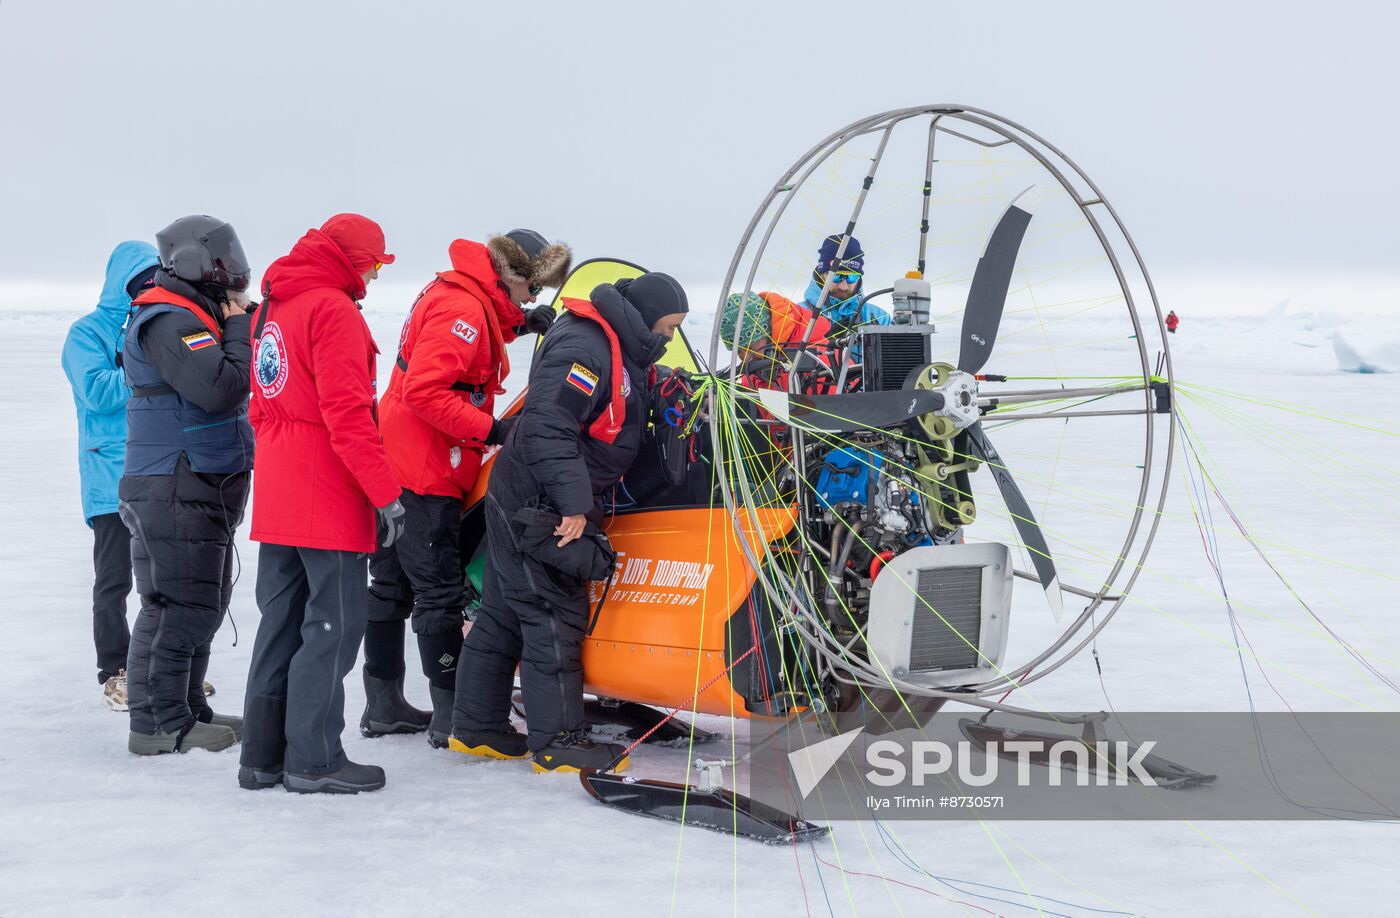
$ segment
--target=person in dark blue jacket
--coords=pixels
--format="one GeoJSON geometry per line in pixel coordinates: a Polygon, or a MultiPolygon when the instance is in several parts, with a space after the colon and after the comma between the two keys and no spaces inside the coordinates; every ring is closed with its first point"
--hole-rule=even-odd
{"type": "Polygon", "coordinates": [[[650,418],[650,372],[689,310],[685,290],[669,275],[655,272],[595,287],[588,300],[561,298],[565,313],[551,326],[533,360],[525,402],[495,462],[486,494],[487,552],[483,607],[465,641],[457,671],[451,750],[491,758],[522,758],[532,753],[537,771],[626,768],[622,745],[591,742],[584,720],[582,650],[588,619],[587,581],[600,575],[577,576],[578,549],[602,545],[603,499],[634,463],[650,418]],[[529,735],[525,737],[509,723],[512,683],[518,666],[529,735]],[[544,532],[518,538],[517,524],[548,519],[544,532]]]}
{"type": "Polygon", "coordinates": [[[104,688],[104,700],[112,710],[127,711],[126,662],[130,635],[125,608],[132,585],[129,532],[118,516],[118,481],[122,473],[127,428],[125,408],[129,395],[119,361],[121,339],[134,296],[151,285],[159,263],[155,247],[143,241],[125,241],[116,246],[108,261],[103,289],[95,309],[72,324],[62,349],[61,362],[72,389],[78,420],[79,468],[84,518],[94,534],[93,630],[99,682],[104,688]]]}
{"type": "Polygon", "coordinates": [[[252,272],[232,226],[211,216],[183,217],[156,234],[161,263],[152,288],[136,298],[124,342],[123,365],[131,396],[127,406],[128,435],[123,475],[119,484],[119,512],[132,534],[132,560],[141,609],[133,629],[127,667],[130,719],[129,752],[142,755],[225,748],[238,741],[242,718],[215,715],[201,691],[212,641],[232,597],[233,534],[244,514],[253,463],[253,436],[247,413],[251,360],[249,300],[245,294],[252,272]]]}

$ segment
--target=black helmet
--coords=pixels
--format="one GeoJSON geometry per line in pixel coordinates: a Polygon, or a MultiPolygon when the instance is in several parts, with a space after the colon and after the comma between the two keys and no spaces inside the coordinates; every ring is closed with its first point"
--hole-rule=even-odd
{"type": "Polygon", "coordinates": [[[208,215],[192,215],[180,218],[156,234],[157,245],[162,266],[176,277],[194,284],[209,284],[236,291],[242,291],[248,287],[251,277],[251,269],[236,232],[230,224],[208,215]]]}

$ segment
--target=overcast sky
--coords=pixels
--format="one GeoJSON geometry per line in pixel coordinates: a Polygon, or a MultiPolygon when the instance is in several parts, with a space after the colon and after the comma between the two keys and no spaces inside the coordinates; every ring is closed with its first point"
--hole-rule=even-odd
{"type": "Polygon", "coordinates": [[[1394,3],[932,3],[706,2],[702,3],[236,2],[0,0],[0,83],[5,131],[0,153],[0,281],[86,279],[99,272],[115,240],[146,237],[178,215],[205,211],[233,222],[259,270],[332,212],[361,210],[385,226],[401,282],[444,268],[447,242],[525,225],[572,242],[580,256],[614,254],[697,281],[718,280],[752,211],[775,178],[817,139],[866,114],[910,105],[951,101],[986,108],[1033,128],[1068,152],[1097,180],[1131,228],[1161,284],[1219,275],[1392,279],[1400,249],[1400,140],[1394,96],[1400,81],[1395,45],[1400,23],[1394,3]]]}

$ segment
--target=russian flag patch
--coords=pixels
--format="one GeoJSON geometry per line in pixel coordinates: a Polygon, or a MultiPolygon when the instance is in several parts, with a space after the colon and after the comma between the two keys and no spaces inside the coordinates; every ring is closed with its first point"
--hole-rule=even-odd
{"type": "Polygon", "coordinates": [[[190,350],[196,351],[216,344],[215,338],[208,332],[207,331],[182,337],[182,340],[190,350]]]}
{"type": "Polygon", "coordinates": [[[573,363],[567,378],[567,383],[587,395],[592,396],[598,383],[598,376],[581,364],[573,363]]]}

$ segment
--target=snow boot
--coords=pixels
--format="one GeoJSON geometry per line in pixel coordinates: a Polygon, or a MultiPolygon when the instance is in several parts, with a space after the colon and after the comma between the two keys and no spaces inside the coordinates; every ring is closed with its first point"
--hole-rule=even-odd
{"type": "Polygon", "coordinates": [[[614,766],[613,761],[624,755],[624,747],[617,744],[595,742],[590,740],[586,727],[556,735],[547,746],[534,753],[534,769],[538,772],[565,772],[578,773],[583,767],[600,770],[625,771],[629,764],[629,757],[623,757],[614,766]]]}
{"type": "Polygon", "coordinates": [[[243,734],[243,718],[235,715],[220,715],[207,708],[196,716],[201,723],[227,727],[233,731],[237,742],[241,742],[243,734]]]}
{"type": "Polygon", "coordinates": [[[243,789],[252,790],[259,790],[280,786],[284,783],[285,771],[281,766],[277,766],[270,770],[266,770],[249,766],[240,766],[238,776],[238,783],[243,789]]]}
{"type": "Polygon", "coordinates": [[[430,723],[428,727],[428,741],[433,748],[448,748],[451,736],[452,722],[455,694],[454,689],[444,688],[430,684],[430,695],[433,707],[430,723]]]}
{"type": "Polygon", "coordinates": [[[392,734],[411,734],[424,732],[428,728],[432,715],[413,706],[407,701],[403,693],[404,676],[402,672],[395,680],[382,680],[371,675],[364,669],[363,676],[367,702],[360,723],[360,731],[363,736],[371,738],[392,734]]]}
{"type": "Polygon", "coordinates": [[[184,734],[173,734],[162,731],[151,734],[129,732],[128,749],[130,753],[138,755],[154,755],[177,752],[184,753],[194,748],[218,751],[231,747],[238,741],[231,727],[204,723],[197,721],[184,734]]]}
{"type": "Polygon", "coordinates": [[[453,730],[447,747],[458,753],[496,759],[513,760],[526,758],[529,754],[526,737],[512,727],[506,731],[481,731],[453,730]]]}
{"type": "Polygon", "coordinates": [[[288,791],[305,794],[321,793],[330,794],[354,794],[373,791],[383,788],[386,782],[384,770],[378,766],[358,764],[347,760],[345,764],[337,771],[322,775],[300,775],[290,772],[285,773],[284,785],[288,791]]]}
{"type": "Polygon", "coordinates": [[[128,712],[128,696],[127,681],[124,669],[120,669],[117,674],[109,677],[104,683],[103,688],[104,702],[109,709],[120,712],[128,712]]]}

